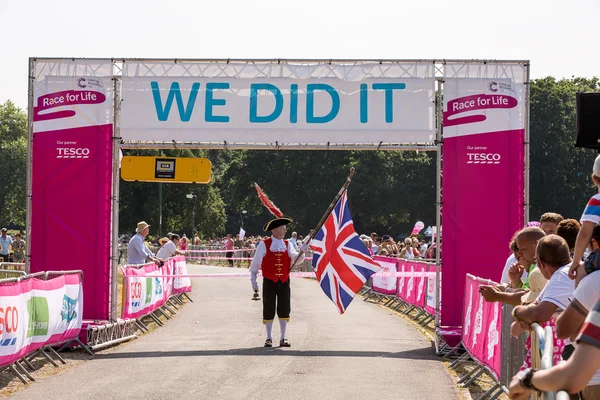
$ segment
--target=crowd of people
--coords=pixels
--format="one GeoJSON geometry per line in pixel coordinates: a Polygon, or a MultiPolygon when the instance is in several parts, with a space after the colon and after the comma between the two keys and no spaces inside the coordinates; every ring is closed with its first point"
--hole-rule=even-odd
{"type": "Polygon", "coordinates": [[[16,232],[13,236],[8,235],[8,231],[5,227],[0,230],[0,262],[25,263],[26,242],[22,238],[20,232],[16,232]]]}
{"type": "MultiPolygon", "coordinates": [[[[419,258],[428,259],[435,259],[437,250],[435,241],[427,241],[424,239],[419,240],[416,235],[406,237],[403,241],[397,242],[389,235],[378,236],[374,231],[368,236],[364,234],[360,235],[360,238],[363,242],[371,255],[376,255],[409,259],[419,258]]],[[[441,240],[440,242],[440,255],[441,253],[441,240]]]]}
{"type": "MultiPolygon", "coordinates": [[[[600,194],[596,194],[588,201],[580,220],[563,218],[560,214],[550,212],[542,215],[539,222],[532,221],[515,233],[509,245],[510,253],[498,285],[481,285],[479,291],[487,302],[500,302],[514,306],[511,334],[515,336],[532,330],[532,324],[536,323],[543,327],[550,326],[553,332],[554,367],[540,372],[531,368],[531,339],[527,340],[526,345],[528,353],[520,373],[513,378],[509,390],[511,399],[527,399],[533,391],[549,391],[566,390],[573,399],[600,400],[600,301],[600,206],[600,194]]],[[[592,180],[600,190],[600,155],[594,163],[592,180]]]]}

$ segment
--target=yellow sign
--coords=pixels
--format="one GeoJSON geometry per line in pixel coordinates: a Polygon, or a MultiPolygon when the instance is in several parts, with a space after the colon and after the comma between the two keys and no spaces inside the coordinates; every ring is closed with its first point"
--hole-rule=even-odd
{"type": "Polygon", "coordinates": [[[121,178],[126,181],[158,182],[181,183],[193,183],[206,184],[211,181],[211,161],[205,158],[182,158],[142,156],[126,156],[122,158],[121,173],[121,178]]]}

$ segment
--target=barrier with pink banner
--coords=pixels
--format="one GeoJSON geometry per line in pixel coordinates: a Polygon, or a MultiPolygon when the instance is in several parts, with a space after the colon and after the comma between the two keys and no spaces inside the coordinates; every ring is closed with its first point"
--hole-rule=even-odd
{"type": "Polygon", "coordinates": [[[153,263],[135,266],[127,265],[120,268],[124,278],[122,318],[139,318],[149,314],[165,305],[173,294],[187,293],[191,291],[191,283],[184,256],[170,257],[161,268],[153,263]]]}
{"type": "MultiPolygon", "coordinates": [[[[0,366],[6,366],[35,351],[46,346],[77,340],[82,326],[83,302],[82,275],[80,271],[75,272],[62,274],[52,279],[44,280],[29,276],[22,277],[0,284],[0,319],[1,323],[0,338],[0,366]]],[[[38,276],[47,276],[46,273],[40,272],[38,276]]]]}
{"type": "Polygon", "coordinates": [[[479,284],[495,284],[494,282],[486,280],[467,274],[466,277],[463,320],[462,343],[473,359],[486,367],[499,379],[501,374],[502,348],[502,304],[498,302],[486,302],[480,294],[479,289],[479,284]]]}
{"type": "MultiPolygon", "coordinates": [[[[424,309],[427,301],[427,280],[435,276],[435,266],[422,261],[417,261],[401,259],[397,263],[397,270],[400,275],[397,279],[397,296],[410,305],[424,309]]],[[[435,314],[435,307],[432,312],[435,314]]]]}
{"type": "Polygon", "coordinates": [[[376,293],[391,295],[395,295],[397,292],[397,278],[392,274],[396,272],[397,259],[396,258],[380,256],[375,256],[373,259],[381,265],[383,274],[376,274],[372,276],[372,291],[376,293]]]}

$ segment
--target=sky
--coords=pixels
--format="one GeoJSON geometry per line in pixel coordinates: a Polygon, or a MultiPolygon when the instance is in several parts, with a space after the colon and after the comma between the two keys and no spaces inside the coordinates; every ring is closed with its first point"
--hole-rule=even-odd
{"type": "Polygon", "coordinates": [[[27,103],[28,57],[145,58],[232,58],[457,59],[531,60],[531,77],[535,79],[551,75],[557,78],[600,76],[600,54],[597,41],[600,37],[600,0],[506,0],[493,2],[480,0],[428,1],[372,0],[361,2],[354,0],[312,0],[292,1],[280,0],[160,1],[104,0],[96,2],[88,0],[0,0],[0,104],[9,99],[25,110],[27,103]]]}

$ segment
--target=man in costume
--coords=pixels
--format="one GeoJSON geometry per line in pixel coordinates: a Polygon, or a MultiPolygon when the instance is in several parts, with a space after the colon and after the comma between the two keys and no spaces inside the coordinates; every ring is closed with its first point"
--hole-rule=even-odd
{"type": "Polygon", "coordinates": [[[272,328],[276,312],[279,320],[281,332],[280,347],[291,347],[286,337],[286,330],[290,314],[290,299],[291,295],[289,273],[292,265],[295,261],[300,262],[304,259],[304,252],[310,248],[306,245],[299,246],[302,253],[297,252],[288,240],[283,239],[287,230],[286,225],[292,222],[291,218],[282,216],[268,222],[263,226],[264,231],[271,231],[272,236],[259,243],[250,268],[252,287],[257,298],[259,289],[257,281],[257,275],[260,268],[262,270],[263,280],[263,323],[265,324],[267,337],[264,347],[272,347],[272,328]]]}

